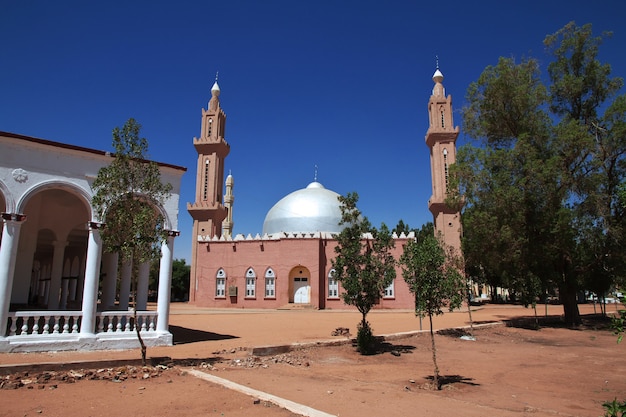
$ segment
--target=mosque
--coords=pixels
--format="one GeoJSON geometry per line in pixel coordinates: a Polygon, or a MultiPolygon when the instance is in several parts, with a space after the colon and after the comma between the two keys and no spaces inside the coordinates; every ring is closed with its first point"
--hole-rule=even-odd
{"type": "MultiPolygon", "coordinates": [[[[334,279],[331,261],[335,256],[336,240],[334,236],[341,231],[341,214],[338,194],[316,181],[285,196],[268,211],[264,221],[262,235],[233,234],[234,177],[229,174],[224,181],[224,162],[231,148],[224,137],[226,116],[220,104],[220,89],[216,80],[211,90],[212,96],[206,110],[202,110],[201,135],[192,141],[198,154],[196,173],[195,201],[186,206],[193,219],[190,291],[190,303],[202,307],[225,308],[292,308],[341,309],[350,308],[341,300],[342,285],[334,279]]],[[[448,184],[448,167],[455,162],[458,127],[453,127],[452,96],[445,97],[442,72],[437,68],[432,78],[435,84],[428,102],[429,124],[425,139],[430,152],[432,195],[428,202],[429,209],[432,213],[436,232],[442,236],[445,243],[460,251],[460,216],[458,212],[447,207],[444,201],[448,184]]],[[[398,267],[396,279],[386,289],[376,308],[383,309],[414,309],[414,299],[398,267]]],[[[411,234],[394,235],[395,242],[394,257],[399,258],[407,241],[415,237],[411,234]]]]}

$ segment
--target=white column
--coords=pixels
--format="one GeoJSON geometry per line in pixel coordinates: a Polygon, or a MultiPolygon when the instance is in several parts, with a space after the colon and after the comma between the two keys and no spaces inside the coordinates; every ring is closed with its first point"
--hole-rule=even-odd
{"type": "Polygon", "coordinates": [[[170,307],[171,285],[173,257],[174,237],[180,233],[178,232],[170,232],[170,235],[161,247],[161,256],[159,274],[158,290],[157,309],[158,317],[156,330],[160,332],[169,333],[169,317],[170,307]]]}
{"type": "Polygon", "coordinates": [[[105,310],[113,308],[115,302],[118,267],[118,260],[119,256],[118,253],[108,253],[104,254],[105,260],[103,264],[105,274],[103,279],[102,290],[101,308],[105,310]]]}
{"type": "Polygon", "coordinates": [[[121,277],[119,292],[119,310],[128,310],[129,304],[129,300],[131,284],[132,268],[132,260],[128,260],[123,262],[122,266],[121,277]]]}
{"type": "Polygon", "coordinates": [[[96,330],[96,315],[100,266],[102,246],[101,238],[99,229],[103,225],[93,222],[89,222],[89,235],[85,273],[85,282],[83,290],[82,317],[80,331],[81,335],[90,334],[94,334],[96,330]]]}
{"type": "Polygon", "coordinates": [[[139,266],[138,275],[136,294],[136,308],[138,311],[143,310],[147,310],[148,291],[149,283],[150,262],[144,262],[139,266]]]}
{"type": "Polygon", "coordinates": [[[67,241],[55,241],[53,244],[54,248],[51,277],[50,290],[48,301],[48,310],[59,310],[60,294],[62,281],[63,263],[65,248],[67,245],[67,241]]]}
{"type": "Polygon", "coordinates": [[[4,221],[2,233],[2,243],[0,246],[0,337],[5,337],[4,333],[7,323],[15,268],[17,251],[22,220],[25,220],[25,216],[13,215],[2,213],[2,217],[4,221]]]}

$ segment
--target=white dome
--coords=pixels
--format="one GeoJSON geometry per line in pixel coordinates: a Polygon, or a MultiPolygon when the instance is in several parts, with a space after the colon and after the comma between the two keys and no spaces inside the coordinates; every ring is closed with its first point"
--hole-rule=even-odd
{"type": "Polygon", "coordinates": [[[305,188],[291,193],[280,200],[267,212],[263,226],[263,234],[271,234],[283,232],[288,233],[309,233],[322,232],[339,233],[343,227],[339,226],[341,219],[340,203],[338,199],[339,194],[333,191],[325,189],[323,185],[318,182],[313,182],[305,188]]]}

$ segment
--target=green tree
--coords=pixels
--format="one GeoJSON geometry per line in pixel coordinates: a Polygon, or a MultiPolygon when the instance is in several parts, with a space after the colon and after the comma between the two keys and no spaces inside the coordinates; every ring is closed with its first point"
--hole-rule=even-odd
{"type": "Polygon", "coordinates": [[[408,234],[411,230],[408,224],[405,224],[403,220],[401,218],[394,229],[392,229],[392,233],[396,233],[399,237],[401,233],[405,233],[405,235],[409,235],[408,234]]]}
{"type": "MultiPolygon", "coordinates": [[[[120,262],[132,262],[131,288],[133,303],[136,298],[138,268],[141,263],[149,262],[159,257],[162,242],[167,239],[167,232],[164,228],[164,218],[157,209],[170,196],[171,184],[162,184],[158,165],[147,160],[148,141],[140,136],[141,125],[131,118],[121,128],[117,127],[113,130],[113,139],[114,157],[110,165],[100,169],[92,186],[95,192],[92,203],[98,215],[106,224],[101,235],[105,251],[119,254],[120,262]]],[[[146,346],[141,336],[135,305],[134,312],[134,325],[141,348],[142,362],[146,364],[146,346]]]]}
{"type": "Polygon", "coordinates": [[[187,265],[185,259],[175,259],[173,262],[172,281],[171,294],[173,300],[188,300],[190,284],[190,265],[187,265]]]}
{"type": "MultiPolygon", "coordinates": [[[[172,300],[177,301],[188,301],[190,282],[190,265],[186,264],[186,259],[173,259],[172,270],[171,291],[170,295],[172,300]]],[[[154,260],[151,265],[150,272],[150,278],[149,283],[150,287],[150,291],[153,295],[158,293],[158,284],[160,263],[159,260],[154,260]]]]}
{"type": "Polygon", "coordinates": [[[366,217],[362,216],[356,205],[358,200],[358,193],[348,193],[347,195],[338,197],[341,204],[342,219],[340,224],[345,226],[341,232],[336,236],[337,242],[335,249],[336,257],[331,261],[335,272],[335,277],[342,285],[343,290],[342,297],[346,304],[355,306],[362,315],[362,319],[358,327],[357,338],[357,346],[362,354],[369,354],[373,347],[372,330],[365,317],[382,296],[384,291],[395,279],[395,261],[391,253],[394,246],[392,235],[387,226],[383,223],[379,229],[373,227],[366,217]]]}
{"type": "Polygon", "coordinates": [[[450,311],[460,307],[466,290],[465,280],[452,260],[447,259],[445,250],[442,243],[433,235],[428,235],[422,241],[412,240],[408,241],[399,260],[403,277],[415,297],[416,314],[422,317],[428,316],[430,327],[431,345],[434,370],[433,382],[437,389],[441,389],[441,385],[437,360],[435,340],[432,320],[433,316],[443,314],[443,308],[447,306],[450,311]]]}
{"type": "MultiPolygon", "coordinates": [[[[554,59],[548,66],[551,83],[551,111],[560,118],[556,126],[555,142],[557,150],[563,155],[561,167],[563,182],[570,190],[568,197],[573,216],[573,225],[577,232],[573,249],[573,262],[563,261],[567,268],[576,272],[564,274],[559,286],[568,288],[585,282],[586,277],[602,283],[597,287],[610,287],[619,271],[623,271],[624,265],[622,241],[624,217],[619,205],[618,193],[625,174],[624,156],[626,152],[626,96],[617,94],[623,85],[623,79],[611,77],[611,66],[598,60],[599,46],[612,34],[607,32],[598,37],[593,36],[591,24],[577,26],[572,21],[554,34],[546,37],[544,43],[554,59]]],[[[575,308],[575,295],[563,298],[566,315],[575,308]]]]}
{"type": "Polygon", "coordinates": [[[570,23],[553,35],[549,35],[544,42],[554,59],[548,66],[551,84],[548,89],[542,82],[537,61],[531,58],[518,63],[510,58],[501,58],[496,66],[489,66],[468,89],[466,106],[463,111],[465,131],[478,145],[469,144],[460,149],[450,174],[465,199],[463,248],[467,269],[474,275],[481,274],[494,285],[508,288],[525,303],[532,304],[538,295],[558,289],[567,324],[580,323],[576,296],[590,279],[611,283],[624,263],[619,244],[623,242],[624,209],[619,210],[618,191],[624,177],[625,134],[623,130],[626,112],[623,96],[618,97],[601,117],[598,110],[622,85],[621,79],[609,77],[611,67],[596,60],[601,39],[591,35],[591,24],[580,27],[570,23]]]}

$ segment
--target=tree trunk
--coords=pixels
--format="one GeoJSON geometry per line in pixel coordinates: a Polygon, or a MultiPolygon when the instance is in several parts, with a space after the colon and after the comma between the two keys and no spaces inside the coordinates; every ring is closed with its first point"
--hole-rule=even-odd
{"type": "Polygon", "coordinates": [[[471,310],[471,302],[472,294],[468,284],[466,280],[467,305],[470,324],[470,334],[473,338],[473,322],[471,310]]]}
{"type": "Polygon", "coordinates": [[[137,311],[137,297],[138,275],[139,271],[138,270],[138,260],[133,251],[132,263],[131,282],[131,289],[133,308],[133,313],[134,325],[136,332],[138,340],[140,344],[142,363],[143,367],[147,365],[147,349],[145,344],[141,335],[141,328],[138,322],[137,311]]]}
{"type": "Polygon", "coordinates": [[[569,326],[576,326],[581,324],[581,320],[577,300],[577,294],[575,289],[568,285],[563,285],[560,289],[560,297],[563,304],[564,314],[564,319],[565,323],[569,326]]]}
{"type": "Polygon", "coordinates": [[[147,365],[147,358],[146,360],[147,353],[147,349],[140,332],[141,331],[141,327],[139,325],[137,317],[137,308],[136,303],[135,303],[133,311],[135,312],[133,313],[134,319],[134,324],[136,331],[137,337],[139,341],[141,349],[142,365],[145,366],[147,365]]]}
{"type": "Polygon", "coordinates": [[[439,370],[437,365],[436,356],[436,350],[434,334],[433,327],[432,318],[432,314],[429,315],[431,341],[432,356],[434,367],[433,382],[437,389],[437,390],[441,390],[441,385],[439,379],[439,370]]]}

